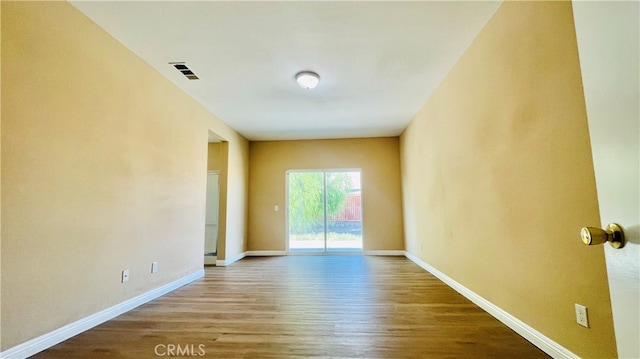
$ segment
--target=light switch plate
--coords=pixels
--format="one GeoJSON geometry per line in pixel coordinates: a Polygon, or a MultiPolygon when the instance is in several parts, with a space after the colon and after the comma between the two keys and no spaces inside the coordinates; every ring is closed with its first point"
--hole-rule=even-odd
{"type": "Polygon", "coordinates": [[[126,269],[122,271],[122,273],[121,282],[124,283],[128,281],[129,279],[129,271],[130,270],[126,269]]]}

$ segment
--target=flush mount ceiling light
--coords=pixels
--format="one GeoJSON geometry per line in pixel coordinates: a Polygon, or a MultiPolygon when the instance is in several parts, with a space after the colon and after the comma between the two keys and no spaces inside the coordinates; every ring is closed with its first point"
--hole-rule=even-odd
{"type": "Polygon", "coordinates": [[[318,84],[320,79],[318,74],[314,72],[307,71],[303,71],[296,74],[295,78],[298,84],[302,87],[306,89],[311,89],[315,88],[318,84]]]}

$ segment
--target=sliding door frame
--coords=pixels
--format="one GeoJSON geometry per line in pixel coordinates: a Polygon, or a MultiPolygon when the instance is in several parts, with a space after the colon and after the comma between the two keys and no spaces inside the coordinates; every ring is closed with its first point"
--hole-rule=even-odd
{"type": "Polygon", "coordinates": [[[293,169],[285,171],[285,248],[287,255],[363,255],[365,238],[364,233],[364,209],[362,192],[364,193],[362,182],[362,168],[319,168],[317,169],[293,169]],[[289,175],[292,173],[304,173],[307,172],[323,172],[323,201],[324,221],[323,225],[324,229],[324,247],[322,251],[308,251],[292,252],[290,249],[290,242],[289,203],[289,175]],[[362,227],[361,235],[362,239],[362,248],[358,251],[328,251],[327,244],[327,228],[328,224],[326,203],[327,191],[326,174],[329,172],[359,172],[360,176],[360,211],[362,227]]]}

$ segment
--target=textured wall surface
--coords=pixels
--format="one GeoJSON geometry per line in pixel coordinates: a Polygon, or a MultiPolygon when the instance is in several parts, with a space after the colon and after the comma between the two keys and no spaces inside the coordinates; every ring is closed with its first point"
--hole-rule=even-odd
{"type": "Polygon", "coordinates": [[[406,244],[408,251],[578,355],[585,357],[611,358],[616,356],[616,351],[604,253],[581,243],[578,232],[582,226],[599,224],[599,217],[593,168],[571,2],[505,2],[434,93],[401,137],[402,173],[406,244]],[[588,306],[591,327],[587,329],[575,323],[574,302],[588,306]]]}
{"type": "Polygon", "coordinates": [[[2,312],[2,351],[202,269],[203,265],[204,217],[207,162],[207,146],[209,129],[228,142],[228,204],[221,209],[227,214],[226,256],[242,252],[241,240],[246,230],[248,142],[216,118],[66,2],[2,2],[2,308],[11,308],[2,312]],[[122,269],[130,269],[130,282],[120,283],[122,269]],[[159,272],[151,275],[151,261],[159,261],[159,272]]]}

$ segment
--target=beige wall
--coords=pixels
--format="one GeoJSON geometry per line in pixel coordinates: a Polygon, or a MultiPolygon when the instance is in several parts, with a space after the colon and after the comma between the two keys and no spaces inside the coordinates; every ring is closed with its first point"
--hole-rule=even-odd
{"type": "Polygon", "coordinates": [[[221,145],[220,141],[215,143],[208,143],[207,171],[220,171],[221,167],[220,157],[221,155],[221,145]]]}
{"type": "Polygon", "coordinates": [[[234,256],[241,252],[246,229],[248,160],[248,142],[186,95],[66,2],[2,2],[2,227],[2,308],[11,308],[2,312],[2,351],[52,330],[202,269],[208,132],[213,131],[226,141],[224,165],[228,167],[226,202],[220,209],[227,230],[222,256],[234,256]],[[120,284],[121,269],[130,268],[130,282],[120,284]],[[151,261],[159,261],[159,272],[151,275],[151,261]]]}
{"type": "Polygon", "coordinates": [[[370,139],[359,139],[259,142],[251,142],[250,148],[249,229],[249,250],[285,250],[286,246],[285,174],[287,170],[302,169],[322,169],[361,168],[363,217],[364,250],[404,250],[403,241],[398,138],[372,138],[370,139]],[[280,211],[274,212],[274,205],[280,206],[280,211]]]}
{"type": "Polygon", "coordinates": [[[227,168],[227,176],[221,170],[220,183],[220,199],[221,207],[226,202],[225,211],[220,211],[219,216],[220,225],[224,225],[224,236],[219,237],[217,259],[233,261],[247,249],[248,206],[248,197],[249,149],[248,143],[244,141],[231,141],[222,143],[221,152],[221,168],[227,168]]]}
{"type": "Polygon", "coordinates": [[[611,358],[617,356],[603,252],[581,244],[579,237],[580,226],[599,224],[594,176],[571,6],[570,2],[506,2],[497,12],[401,136],[401,150],[406,242],[408,251],[580,356],[592,358],[611,358]],[[588,306],[591,328],[587,329],[575,323],[574,302],[588,306]]]}

